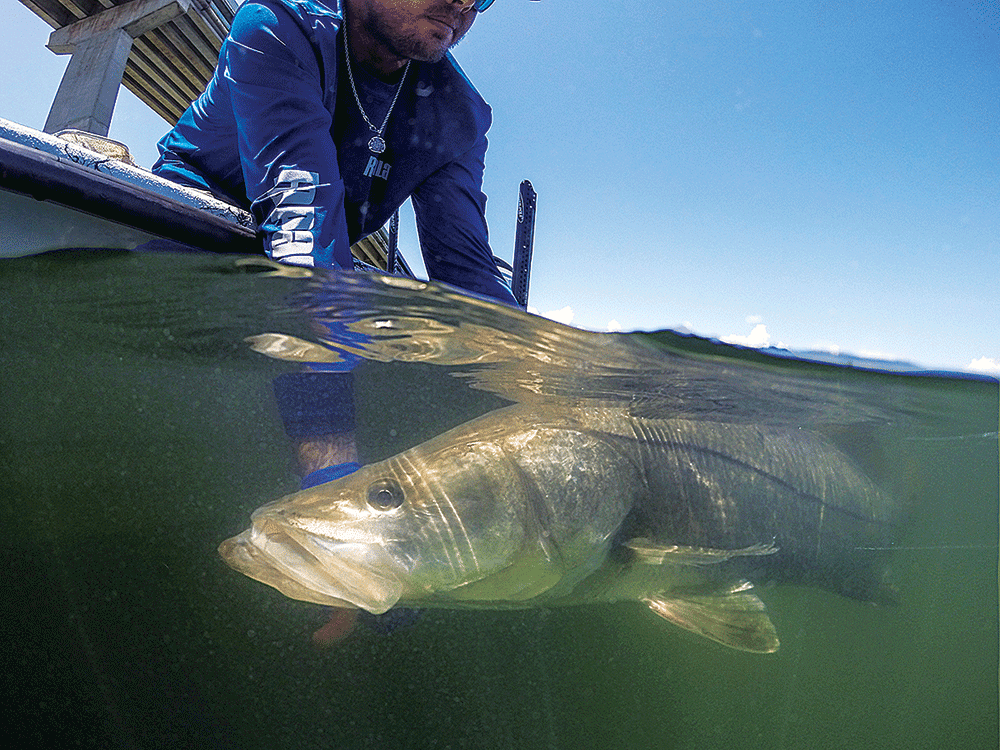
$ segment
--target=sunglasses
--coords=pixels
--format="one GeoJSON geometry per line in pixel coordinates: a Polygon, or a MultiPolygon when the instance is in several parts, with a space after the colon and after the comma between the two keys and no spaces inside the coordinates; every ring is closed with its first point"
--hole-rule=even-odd
{"type": "Polygon", "coordinates": [[[493,4],[494,0],[476,0],[471,7],[479,13],[483,12],[487,9],[493,4]]]}

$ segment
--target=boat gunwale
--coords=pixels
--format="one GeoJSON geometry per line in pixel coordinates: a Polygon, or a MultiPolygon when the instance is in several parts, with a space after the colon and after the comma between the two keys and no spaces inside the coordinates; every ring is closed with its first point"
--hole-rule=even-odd
{"type": "MultiPolygon", "coordinates": [[[[36,200],[53,203],[164,238],[211,251],[225,253],[260,254],[262,246],[254,230],[195,206],[187,204],[94,168],[5,138],[0,138],[0,189],[30,197],[36,200]]],[[[95,153],[93,157],[108,159],[95,153]]]]}

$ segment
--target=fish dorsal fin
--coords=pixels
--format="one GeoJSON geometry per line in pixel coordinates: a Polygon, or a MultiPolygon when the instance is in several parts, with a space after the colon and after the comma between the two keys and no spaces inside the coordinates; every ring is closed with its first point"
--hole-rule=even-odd
{"type": "Polygon", "coordinates": [[[654,565],[668,564],[691,565],[717,564],[735,557],[771,555],[779,551],[773,542],[761,543],[735,550],[730,550],[680,545],[666,545],[657,543],[649,539],[640,537],[626,542],[625,546],[634,551],[639,562],[654,565]]]}
{"type": "Polygon", "coordinates": [[[779,648],[779,641],[774,627],[766,613],[765,605],[752,591],[752,585],[746,581],[741,581],[725,589],[700,593],[681,593],[660,594],[642,599],[649,608],[659,616],[679,626],[729,647],[755,653],[773,653],[779,648]]]}

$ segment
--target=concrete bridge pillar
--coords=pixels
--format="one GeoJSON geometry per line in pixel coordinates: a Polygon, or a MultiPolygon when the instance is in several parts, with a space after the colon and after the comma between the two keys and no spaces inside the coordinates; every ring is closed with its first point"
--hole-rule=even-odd
{"type": "Polygon", "coordinates": [[[126,4],[110,8],[97,14],[54,31],[46,46],[57,54],[72,54],[71,58],[57,92],[44,127],[45,132],[52,133],[68,128],[75,128],[103,136],[107,135],[116,99],[134,39],[142,34],[187,12],[192,0],[133,0],[126,4]]]}

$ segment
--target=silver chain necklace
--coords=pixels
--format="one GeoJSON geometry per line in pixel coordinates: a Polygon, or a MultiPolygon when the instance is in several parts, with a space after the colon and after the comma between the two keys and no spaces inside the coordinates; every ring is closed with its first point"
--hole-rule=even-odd
{"type": "Polygon", "coordinates": [[[369,140],[368,147],[373,154],[382,154],[386,149],[386,143],[382,136],[402,88],[412,61],[408,60],[392,101],[381,126],[377,128],[369,119],[361,103],[356,87],[351,67],[349,48],[345,20],[344,27],[344,37],[346,66],[351,87],[358,108],[366,124],[376,134],[369,140]]]}

